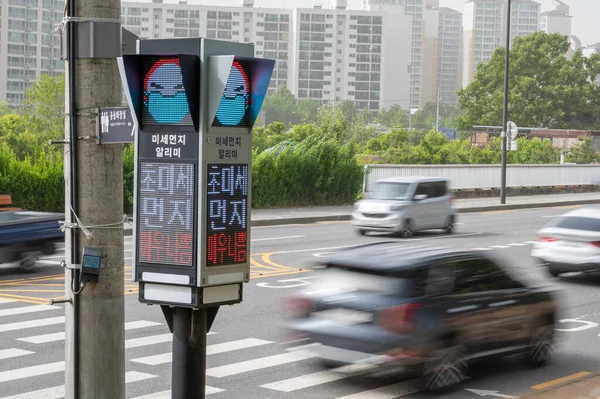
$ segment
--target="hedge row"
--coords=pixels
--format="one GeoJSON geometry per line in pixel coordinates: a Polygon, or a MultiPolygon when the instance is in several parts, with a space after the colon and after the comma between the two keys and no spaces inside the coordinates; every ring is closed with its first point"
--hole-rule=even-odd
{"type": "MultiPolygon", "coordinates": [[[[301,145],[279,152],[271,151],[253,155],[253,193],[252,204],[253,208],[338,204],[351,203],[359,193],[363,175],[362,168],[355,159],[352,149],[346,146],[341,146],[332,140],[310,145],[301,145]]],[[[7,146],[3,144],[0,148],[0,193],[11,193],[16,206],[29,210],[56,212],[64,212],[64,177],[62,156],[41,153],[34,158],[19,160],[7,146]]],[[[124,210],[131,214],[133,207],[134,152],[132,147],[126,147],[123,152],[124,194],[124,210]]]]}

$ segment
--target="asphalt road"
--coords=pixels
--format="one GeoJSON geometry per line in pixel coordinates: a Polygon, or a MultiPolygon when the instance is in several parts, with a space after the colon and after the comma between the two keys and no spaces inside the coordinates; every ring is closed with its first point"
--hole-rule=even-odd
{"type": "MultiPolygon", "coordinates": [[[[275,399],[282,398],[357,399],[432,398],[436,396],[421,392],[420,382],[407,376],[383,377],[350,377],[324,369],[314,360],[298,354],[285,352],[280,344],[282,338],[280,302],[283,296],[310,284],[316,275],[311,268],[321,255],[349,246],[375,241],[390,240],[451,247],[484,249],[511,268],[515,274],[526,280],[551,284],[561,289],[560,342],[553,362],[544,368],[530,370],[515,357],[486,363],[471,371],[470,377],[453,393],[442,397],[457,399],[476,398],[491,392],[497,397],[514,397],[559,383],[561,378],[575,378],[600,371],[600,287],[600,277],[574,275],[553,280],[536,266],[529,255],[531,244],[536,239],[535,232],[552,217],[564,212],[566,207],[460,215],[456,233],[450,236],[436,232],[422,234],[406,240],[380,235],[358,236],[347,222],[335,222],[254,228],[252,234],[252,280],[245,286],[243,304],[221,308],[209,337],[207,392],[216,399],[275,399]],[[473,392],[468,389],[490,392],[473,392]]],[[[0,399],[63,398],[61,387],[64,382],[64,312],[61,306],[46,306],[47,298],[60,297],[63,285],[58,254],[42,261],[34,273],[23,274],[8,264],[0,269],[0,399]]],[[[126,344],[127,398],[144,399],[170,398],[170,335],[159,307],[142,305],[137,302],[137,290],[129,279],[126,288],[126,344]]],[[[126,237],[125,265],[131,265],[131,241],[126,237]]]]}

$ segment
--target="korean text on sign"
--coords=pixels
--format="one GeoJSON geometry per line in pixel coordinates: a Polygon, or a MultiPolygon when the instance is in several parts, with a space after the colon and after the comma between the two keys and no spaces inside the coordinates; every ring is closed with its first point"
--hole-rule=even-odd
{"type": "Polygon", "coordinates": [[[140,261],[148,263],[192,266],[193,256],[193,238],[194,217],[193,213],[194,195],[194,165],[188,164],[142,163],[140,171],[140,208],[139,212],[140,224],[139,257],[140,261]]]}
{"type": "Polygon", "coordinates": [[[208,165],[207,188],[207,263],[212,266],[230,264],[237,264],[246,262],[247,258],[248,180],[248,165],[208,165]]]}

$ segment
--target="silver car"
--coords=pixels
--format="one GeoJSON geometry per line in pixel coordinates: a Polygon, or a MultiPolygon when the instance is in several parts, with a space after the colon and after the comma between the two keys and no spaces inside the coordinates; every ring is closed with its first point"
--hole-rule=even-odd
{"type": "Polygon", "coordinates": [[[594,207],[588,207],[574,210],[558,217],[538,231],[538,242],[533,246],[531,254],[541,265],[546,267],[550,275],[557,277],[562,273],[577,272],[587,272],[600,271],[600,208],[594,207]]]}
{"type": "Polygon", "coordinates": [[[367,194],[367,198],[357,202],[352,217],[352,224],[359,234],[363,235],[368,231],[388,232],[401,235],[403,237],[409,237],[418,231],[433,229],[443,229],[449,234],[453,232],[456,221],[456,211],[453,205],[453,194],[449,191],[449,181],[443,178],[421,177],[402,177],[400,178],[390,178],[378,180],[373,191],[367,194]]]}

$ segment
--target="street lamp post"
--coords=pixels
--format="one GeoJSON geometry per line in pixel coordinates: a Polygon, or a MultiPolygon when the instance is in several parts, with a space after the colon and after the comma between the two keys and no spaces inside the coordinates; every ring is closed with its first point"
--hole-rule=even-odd
{"type": "Polygon", "coordinates": [[[507,163],[508,119],[508,96],[509,68],[510,62],[509,58],[510,50],[511,16],[511,6],[512,0],[508,0],[507,8],[506,29],[506,46],[505,65],[504,88],[503,120],[502,129],[502,135],[501,178],[501,204],[506,204],[506,175],[507,163]]]}

